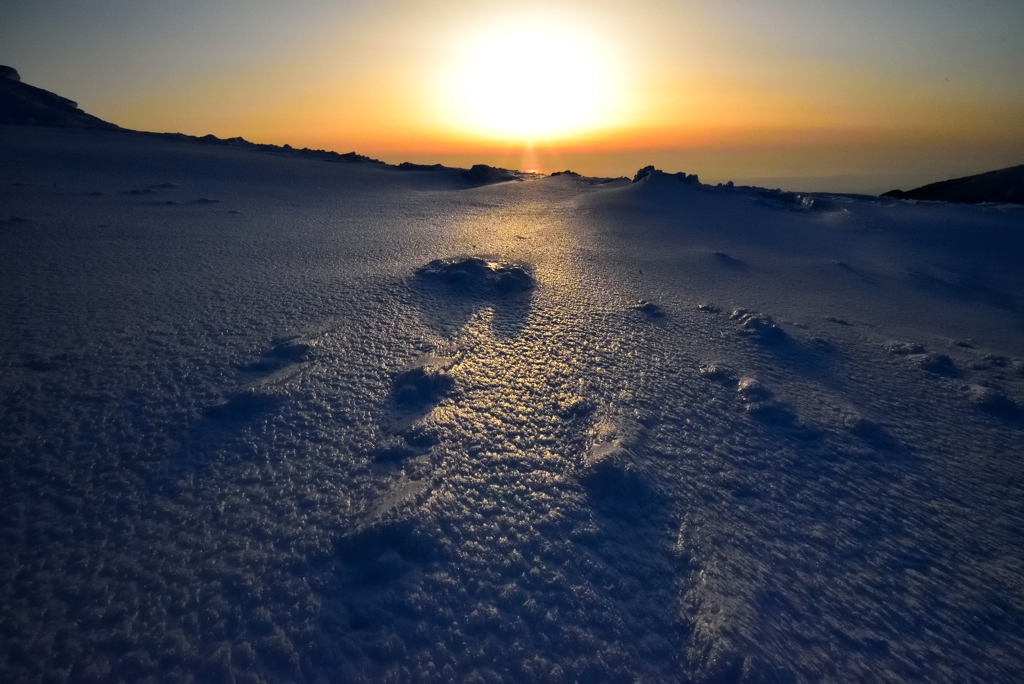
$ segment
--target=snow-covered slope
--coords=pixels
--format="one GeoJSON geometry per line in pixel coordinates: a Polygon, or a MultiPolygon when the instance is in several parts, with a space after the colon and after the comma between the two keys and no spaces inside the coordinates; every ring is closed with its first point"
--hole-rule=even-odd
{"type": "Polygon", "coordinates": [[[655,172],[638,182],[597,182],[569,175],[473,188],[455,174],[321,161],[123,133],[0,127],[0,662],[0,679],[12,681],[787,681],[1014,681],[1024,667],[1024,477],[1024,271],[1024,209],[1006,206],[969,207],[700,186],[655,172]]]}

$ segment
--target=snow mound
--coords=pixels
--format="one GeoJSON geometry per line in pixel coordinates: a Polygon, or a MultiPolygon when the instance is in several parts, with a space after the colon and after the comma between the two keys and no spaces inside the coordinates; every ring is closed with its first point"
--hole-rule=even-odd
{"type": "Polygon", "coordinates": [[[607,409],[603,418],[597,421],[591,432],[595,443],[584,453],[579,469],[579,478],[599,511],[618,517],[634,518],[642,514],[653,496],[653,486],[641,462],[640,454],[643,448],[644,429],[635,419],[616,414],[614,410],[607,409]]]}
{"type": "Polygon", "coordinates": [[[891,354],[900,356],[922,354],[926,351],[925,347],[919,343],[907,342],[891,341],[885,343],[884,348],[891,354]]]}
{"type": "Polygon", "coordinates": [[[664,310],[658,305],[652,302],[640,298],[633,307],[634,309],[643,313],[652,318],[661,318],[665,316],[664,310]]]}
{"type": "Polygon", "coordinates": [[[532,266],[524,263],[511,263],[489,260],[478,257],[456,257],[435,260],[416,270],[416,274],[422,278],[438,281],[467,290],[479,293],[505,293],[522,292],[532,290],[536,285],[532,266]]]}
{"type": "Polygon", "coordinates": [[[744,270],[746,267],[746,263],[741,259],[736,258],[722,251],[715,251],[712,256],[715,258],[716,262],[726,267],[738,270],[744,270]]]}
{"type": "Polygon", "coordinates": [[[918,366],[925,371],[939,375],[950,377],[958,377],[960,373],[954,361],[949,356],[942,354],[925,354],[915,358],[918,366]]]}
{"type": "Polygon", "coordinates": [[[832,205],[819,197],[815,197],[810,195],[779,190],[763,189],[757,189],[758,201],[762,206],[774,209],[791,211],[826,210],[831,209],[832,205]]]}
{"type": "Polygon", "coordinates": [[[401,406],[408,407],[421,407],[427,404],[434,403],[450,392],[455,383],[442,365],[419,364],[411,367],[398,374],[393,383],[393,395],[396,403],[401,406]]]}
{"type": "Polygon", "coordinates": [[[766,342],[782,340],[786,338],[786,333],[773,320],[771,316],[741,308],[732,312],[730,319],[738,322],[737,334],[766,342]]]}
{"type": "Polygon", "coordinates": [[[971,384],[966,387],[966,393],[969,404],[975,408],[1000,417],[1009,418],[1018,418],[1021,414],[1021,407],[1015,402],[997,389],[977,384],[971,384]]]}

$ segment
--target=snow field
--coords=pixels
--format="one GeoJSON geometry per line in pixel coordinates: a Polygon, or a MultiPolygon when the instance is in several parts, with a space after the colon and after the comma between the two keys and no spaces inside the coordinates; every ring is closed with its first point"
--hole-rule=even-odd
{"type": "Polygon", "coordinates": [[[958,207],[700,186],[652,171],[641,183],[596,183],[568,176],[472,188],[455,175],[296,159],[109,133],[46,131],[0,128],[0,274],[0,445],[0,671],[3,679],[33,681],[792,681],[1013,681],[1024,665],[1021,526],[1024,284],[1019,268],[1024,214],[1007,207],[958,207]]]}

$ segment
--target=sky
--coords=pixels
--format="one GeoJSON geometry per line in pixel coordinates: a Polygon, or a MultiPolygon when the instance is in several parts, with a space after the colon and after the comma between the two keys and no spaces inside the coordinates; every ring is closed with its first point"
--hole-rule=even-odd
{"type": "Polygon", "coordinates": [[[391,162],[485,163],[546,173],[567,168],[590,175],[630,175],[643,165],[699,174],[704,182],[752,182],[794,189],[877,192],[1024,163],[1024,3],[1017,0],[910,0],[647,2],[549,0],[502,3],[473,1],[259,0],[6,0],[0,23],[0,63],[18,68],[24,81],[71,98],[88,112],[128,128],[228,137],[365,154],[391,162]]]}

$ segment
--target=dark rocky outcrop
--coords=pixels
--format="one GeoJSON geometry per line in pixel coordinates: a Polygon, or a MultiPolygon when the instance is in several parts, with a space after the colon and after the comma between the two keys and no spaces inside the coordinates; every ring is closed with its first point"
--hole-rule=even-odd
{"type": "Polygon", "coordinates": [[[890,198],[977,204],[990,202],[997,203],[1013,203],[1024,204],[1024,165],[1012,167],[971,176],[929,184],[909,191],[893,190],[882,195],[890,198]]]}
{"type": "Polygon", "coordinates": [[[84,128],[117,130],[117,126],[86,113],[80,109],[75,102],[39,88],[21,82],[19,73],[11,67],[0,66],[0,125],[35,125],[68,128],[84,128]]]}
{"type": "Polygon", "coordinates": [[[701,185],[697,174],[687,174],[684,172],[678,172],[674,174],[664,172],[650,165],[639,170],[631,181],[634,183],[658,177],[673,177],[684,183],[697,186],[701,185]]]}
{"type": "Polygon", "coordinates": [[[337,163],[351,163],[368,164],[408,171],[446,171],[470,186],[478,186],[509,181],[522,181],[522,173],[480,164],[469,169],[451,168],[439,164],[427,165],[406,162],[397,166],[354,152],[340,153],[322,149],[294,148],[289,145],[276,145],[253,143],[241,137],[222,138],[212,135],[196,136],[179,133],[164,133],[133,131],[119,127],[82,111],[75,102],[45,90],[21,82],[20,74],[12,67],[0,65],[0,125],[24,125],[103,130],[119,130],[129,134],[210,145],[245,148],[276,154],[337,163]]]}
{"type": "Polygon", "coordinates": [[[417,171],[445,171],[450,169],[439,163],[431,165],[408,162],[403,162],[397,165],[398,170],[417,171]]]}
{"type": "Polygon", "coordinates": [[[473,165],[469,170],[462,171],[460,175],[465,180],[475,185],[482,185],[510,181],[517,181],[522,180],[518,175],[508,170],[481,164],[473,165]]]}
{"type": "Polygon", "coordinates": [[[439,163],[430,165],[408,162],[403,162],[394,167],[399,170],[438,173],[448,173],[468,183],[472,186],[478,186],[509,181],[518,181],[523,180],[520,173],[484,165],[476,165],[469,169],[445,166],[439,163]]]}

